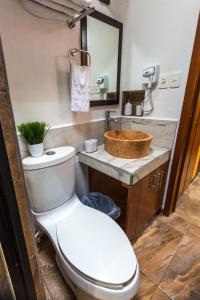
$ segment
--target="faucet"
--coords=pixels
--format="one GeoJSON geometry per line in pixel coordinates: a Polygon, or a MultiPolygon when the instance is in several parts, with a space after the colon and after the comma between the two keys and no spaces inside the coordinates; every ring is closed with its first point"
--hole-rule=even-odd
{"type": "Polygon", "coordinates": [[[111,122],[118,123],[118,119],[116,118],[114,118],[110,117],[111,112],[112,113],[115,113],[115,111],[106,110],[105,113],[105,131],[110,131],[111,129],[111,122]]]}

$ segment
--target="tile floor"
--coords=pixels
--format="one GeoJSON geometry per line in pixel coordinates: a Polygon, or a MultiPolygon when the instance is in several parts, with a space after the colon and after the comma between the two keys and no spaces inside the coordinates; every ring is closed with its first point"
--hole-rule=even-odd
{"type": "MultiPolygon", "coordinates": [[[[140,290],[133,300],[200,300],[200,174],[193,182],[189,188],[179,200],[177,207],[176,212],[168,218],[164,216],[158,216],[133,245],[136,254],[139,262],[141,273],[141,281],[140,290]]],[[[41,263],[47,299],[60,300],[75,300],[75,297],[65,283],[55,263],[54,256],[54,251],[48,239],[45,236],[39,247],[39,255],[41,263]]]]}

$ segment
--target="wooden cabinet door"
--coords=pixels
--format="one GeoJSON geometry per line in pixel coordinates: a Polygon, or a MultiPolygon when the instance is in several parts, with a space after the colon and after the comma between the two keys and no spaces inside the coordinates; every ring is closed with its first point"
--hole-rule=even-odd
{"type": "Polygon", "coordinates": [[[104,194],[112,198],[115,202],[121,209],[121,215],[117,222],[125,231],[130,240],[133,240],[136,236],[142,232],[145,226],[159,210],[161,207],[163,195],[165,180],[166,176],[167,164],[164,164],[143,179],[132,186],[130,186],[123,184],[119,181],[109,176],[91,168],[89,168],[89,178],[90,192],[99,192],[104,194]]]}
{"type": "Polygon", "coordinates": [[[153,204],[155,196],[155,191],[151,186],[153,178],[153,173],[150,174],[140,181],[140,194],[138,210],[137,222],[136,231],[136,235],[137,235],[142,232],[143,229],[146,223],[148,223],[152,216],[154,210],[154,206],[153,204]]]}
{"type": "Polygon", "coordinates": [[[139,182],[132,186],[129,186],[128,188],[128,192],[127,205],[126,214],[125,231],[129,239],[132,240],[135,238],[136,234],[137,223],[138,213],[138,207],[140,196],[140,182],[139,182]]]}
{"type": "Polygon", "coordinates": [[[140,181],[140,196],[139,201],[138,214],[136,230],[136,235],[137,235],[142,232],[142,231],[145,226],[160,209],[161,208],[163,196],[165,180],[166,176],[167,164],[164,164],[140,181]]]}

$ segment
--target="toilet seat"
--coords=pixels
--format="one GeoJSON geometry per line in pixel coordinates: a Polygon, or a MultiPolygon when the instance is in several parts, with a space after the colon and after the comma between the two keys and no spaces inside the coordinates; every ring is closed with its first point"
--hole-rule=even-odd
{"type": "Polygon", "coordinates": [[[122,289],[132,281],[137,270],[137,260],[133,250],[128,239],[120,227],[109,217],[98,211],[87,206],[81,205],[78,209],[57,223],[56,230],[58,246],[63,257],[73,270],[87,280],[97,285],[117,290],[122,289]],[[101,265],[105,265],[103,269],[101,265]]]}

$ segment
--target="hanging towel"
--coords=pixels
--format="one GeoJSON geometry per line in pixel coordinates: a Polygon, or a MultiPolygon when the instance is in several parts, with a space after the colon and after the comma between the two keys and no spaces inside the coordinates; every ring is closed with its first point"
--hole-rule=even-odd
{"type": "Polygon", "coordinates": [[[33,0],[37,3],[43,5],[43,7],[45,7],[49,9],[53,9],[51,10],[58,12],[56,13],[60,13],[66,16],[73,17],[74,17],[74,16],[77,12],[72,8],[71,7],[67,7],[58,3],[54,2],[56,1],[50,0],[33,0]]]}
{"type": "Polygon", "coordinates": [[[93,0],[68,0],[71,2],[75,4],[80,5],[86,7],[92,6],[93,4],[93,0]]]}
{"type": "Polygon", "coordinates": [[[90,67],[88,66],[80,66],[75,63],[72,63],[71,66],[71,111],[81,112],[85,112],[89,111],[89,107],[90,85],[90,79],[91,81],[90,74],[90,67]]]}
{"type": "Polygon", "coordinates": [[[78,6],[76,5],[78,4],[76,4],[70,0],[69,1],[65,0],[50,0],[55,3],[56,3],[61,6],[63,7],[64,6],[68,8],[74,9],[77,13],[77,11],[80,12],[81,12],[83,8],[78,6]]]}
{"type": "Polygon", "coordinates": [[[89,7],[93,4],[93,0],[20,0],[20,1],[25,9],[32,14],[39,17],[47,19],[51,19],[59,21],[63,21],[66,22],[66,19],[70,17],[71,18],[75,18],[75,19],[79,17],[83,9],[89,7]]]}
{"type": "Polygon", "coordinates": [[[56,11],[55,10],[51,8],[41,4],[34,0],[35,1],[29,0],[20,0],[20,1],[25,9],[30,13],[35,16],[46,19],[50,19],[58,21],[62,21],[66,22],[67,16],[65,13],[56,11]]]}

